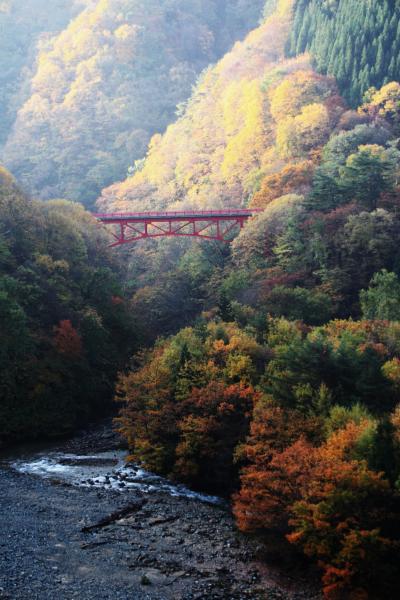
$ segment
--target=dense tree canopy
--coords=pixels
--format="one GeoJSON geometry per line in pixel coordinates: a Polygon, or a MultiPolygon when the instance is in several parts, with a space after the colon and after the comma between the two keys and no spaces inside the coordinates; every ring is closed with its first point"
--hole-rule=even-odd
{"type": "Polygon", "coordinates": [[[116,210],[155,206],[186,207],[192,206],[201,207],[240,206],[257,191],[263,178],[277,174],[289,164],[300,173],[295,181],[287,174],[287,189],[276,196],[307,189],[307,175],[301,176],[301,171],[308,159],[327,141],[330,132],[340,118],[344,108],[333,80],[316,74],[311,69],[307,59],[283,60],[284,45],[290,26],[290,3],[281,0],[279,13],[274,14],[248,36],[244,43],[238,44],[213,68],[204,73],[182,116],[161,136],[155,136],[149,147],[147,157],[138,170],[128,179],[105,190],[99,202],[100,206],[116,210]]]}
{"type": "Polygon", "coordinates": [[[158,343],[154,349],[136,358],[137,370],[120,378],[117,400],[125,402],[118,425],[129,443],[133,459],[160,473],[167,474],[201,488],[227,493],[235,486],[234,509],[240,527],[246,531],[274,531],[302,548],[306,555],[317,560],[322,571],[325,598],[378,597],[383,588],[390,596],[395,588],[400,527],[397,504],[400,472],[400,447],[398,441],[399,371],[400,333],[399,324],[386,321],[333,321],[321,328],[305,328],[303,323],[269,318],[264,324],[264,342],[257,342],[254,329],[241,329],[237,323],[199,320],[195,327],[181,330],[176,336],[158,343]]]}
{"type": "Polygon", "coordinates": [[[204,76],[183,114],[164,136],[154,137],[145,160],[127,180],[104,191],[100,204],[117,210],[144,207],[218,207],[250,204],[265,210],[249,222],[228,249],[193,248],[172,242],[133,251],[130,267],[141,282],[132,299],[132,307],[149,316],[152,330],[170,334],[172,308],[171,291],[176,290],[175,304],[196,324],[158,342],[154,349],[135,358],[135,369],[120,377],[117,400],[123,403],[119,427],[128,440],[133,458],[152,469],[204,489],[233,491],[234,512],[241,530],[278,535],[299,548],[320,567],[326,598],[380,598],[383,589],[388,598],[395,593],[400,530],[397,506],[400,474],[399,417],[400,388],[399,299],[400,255],[398,113],[399,85],[396,81],[370,91],[357,110],[348,110],[332,79],[314,72],[304,57],[286,61],[277,35],[272,46],[268,37],[272,29],[286,35],[289,21],[274,11],[268,21],[204,76]],[[180,301],[182,287],[177,287],[177,274],[186,276],[185,302],[180,301]],[[264,61],[258,55],[261,43],[264,61]]]}
{"type": "Polygon", "coordinates": [[[291,57],[306,52],[310,52],[317,70],[322,73],[334,76],[337,80],[340,90],[351,105],[356,106],[371,86],[380,87],[392,80],[400,79],[400,6],[391,0],[370,0],[366,2],[356,2],[352,0],[298,0],[296,4],[294,22],[286,50],[291,57]]]}
{"type": "Polygon", "coordinates": [[[133,318],[124,302],[120,266],[105,246],[106,239],[90,215],[79,205],[64,201],[53,201],[45,204],[30,201],[21,194],[8,172],[0,168],[0,441],[43,434],[55,435],[66,432],[109,407],[116,373],[136,344],[133,318]]]}

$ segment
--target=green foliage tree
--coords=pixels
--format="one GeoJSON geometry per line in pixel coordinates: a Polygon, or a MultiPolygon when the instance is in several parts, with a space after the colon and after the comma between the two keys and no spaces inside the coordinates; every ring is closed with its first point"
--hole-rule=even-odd
{"type": "Polygon", "coordinates": [[[382,271],[376,273],[371,280],[369,288],[360,292],[360,298],[363,317],[366,319],[382,319],[392,321],[400,321],[400,282],[396,274],[383,269],[382,271]]]}
{"type": "Polygon", "coordinates": [[[394,165],[389,161],[381,147],[373,146],[361,146],[357,153],[349,156],[344,167],[341,170],[341,185],[343,186],[345,195],[350,199],[355,199],[366,208],[370,210],[376,210],[380,195],[385,192],[393,191],[394,187],[394,165]]]}
{"type": "Polygon", "coordinates": [[[273,316],[282,316],[292,320],[300,320],[311,325],[319,325],[328,322],[333,313],[332,299],[324,293],[299,287],[292,288],[276,285],[272,290],[265,298],[265,310],[273,316]]]}
{"type": "Polygon", "coordinates": [[[310,52],[317,71],[335,77],[344,96],[352,106],[358,106],[365,92],[372,86],[379,87],[391,80],[398,80],[400,76],[400,64],[396,59],[400,49],[399,45],[398,26],[400,15],[400,6],[390,0],[372,0],[367,3],[350,0],[341,0],[329,2],[322,0],[300,0],[296,3],[293,27],[287,45],[287,55],[295,56],[304,52],[310,52]]]}
{"type": "Polygon", "coordinates": [[[381,371],[385,358],[373,344],[362,346],[365,337],[362,324],[359,328],[359,335],[351,335],[351,327],[339,329],[335,340],[331,334],[335,327],[334,321],[331,328],[327,326],[309,335],[304,339],[298,339],[288,344],[283,344],[273,361],[267,366],[266,389],[281,404],[307,412],[329,410],[331,403],[349,407],[358,402],[373,412],[389,411],[395,403],[394,391],[381,371]],[[323,384],[331,391],[328,406],[319,405],[321,399],[320,392],[323,384]],[[360,353],[360,345],[364,350],[360,353]]]}

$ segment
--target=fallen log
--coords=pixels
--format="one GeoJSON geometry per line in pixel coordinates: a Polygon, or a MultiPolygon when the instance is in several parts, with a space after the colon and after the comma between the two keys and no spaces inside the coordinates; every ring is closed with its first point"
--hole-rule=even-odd
{"type": "Polygon", "coordinates": [[[123,518],[139,510],[143,507],[146,502],[145,500],[141,500],[130,504],[116,511],[105,517],[96,523],[91,525],[84,526],[81,531],[85,533],[93,531],[102,528],[123,518]]]}

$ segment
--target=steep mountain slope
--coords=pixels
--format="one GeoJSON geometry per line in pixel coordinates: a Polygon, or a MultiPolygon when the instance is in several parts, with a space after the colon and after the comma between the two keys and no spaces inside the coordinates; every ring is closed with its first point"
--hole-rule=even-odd
{"type": "Polygon", "coordinates": [[[372,86],[379,87],[391,80],[398,80],[400,76],[400,4],[391,0],[373,0],[357,2],[353,0],[297,0],[294,23],[287,49],[289,55],[294,56],[308,51],[312,54],[315,67],[320,73],[335,76],[341,91],[351,105],[356,106],[361,102],[363,94],[372,86]]]}
{"type": "Polygon", "coordinates": [[[62,196],[90,203],[104,186],[124,176],[128,167],[134,160],[142,157],[152,134],[165,128],[174,118],[177,104],[187,98],[198,73],[225,52],[233,42],[257,23],[264,1],[238,0],[234,2],[207,0],[99,0],[96,5],[80,14],[61,35],[50,42],[40,53],[37,71],[32,81],[30,97],[20,111],[4,150],[5,163],[27,189],[42,198],[62,196]]]}
{"type": "Polygon", "coordinates": [[[167,129],[165,136],[155,136],[150,145],[147,158],[132,177],[103,191],[100,205],[109,209],[144,208],[166,206],[237,206],[245,202],[258,188],[263,177],[280,170],[288,163],[304,163],[318,147],[326,141],[344,109],[333,80],[315,74],[312,70],[307,56],[289,60],[284,59],[284,47],[290,30],[293,2],[281,1],[276,11],[242,43],[238,43],[216,66],[204,73],[182,117],[167,129]]]}
{"type": "Polygon", "coordinates": [[[49,37],[63,29],[69,21],[90,0],[54,0],[50,3],[45,0],[3,0],[0,4],[0,62],[2,66],[0,74],[0,145],[4,142],[7,136],[18,109],[25,100],[29,91],[24,84],[28,82],[32,75],[31,70],[35,60],[37,44],[45,44],[49,37]]]}
{"type": "MultiPolygon", "coordinates": [[[[229,53],[213,68],[204,73],[182,116],[169,128],[164,136],[155,136],[150,144],[146,160],[137,164],[131,177],[104,190],[99,205],[108,209],[140,208],[175,206],[180,203],[192,206],[211,206],[238,205],[248,202],[260,187],[272,186],[270,200],[279,197],[274,188],[279,181],[278,191],[304,193],[312,178],[312,168],[319,163],[320,150],[337,125],[348,101],[350,105],[359,106],[362,96],[372,84],[378,86],[400,77],[398,69],[400,13],[398,5],[389,1],[358,3],[347,0],[299,0],[295,1],[268,1],[264,10],[267,20],[229,53]],[[336,76],[339,90],[346,100],[341,100],[335,88],[336,76]]],[[[366,115],[348,112],[339,127],[349,129],[366,122],[366,115]]]]}

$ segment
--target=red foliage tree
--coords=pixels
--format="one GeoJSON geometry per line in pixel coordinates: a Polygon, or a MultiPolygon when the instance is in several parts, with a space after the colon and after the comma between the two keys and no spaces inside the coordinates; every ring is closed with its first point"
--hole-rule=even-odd
{"type": "Polygon", "coordinates": [[[62,320],[54,329],[54,343],[55,347],[59,353],[72,358],[78,358],[82,353],[82,343],[81,338],[77,331],[73,326],[70,320],[62,320]]]}

